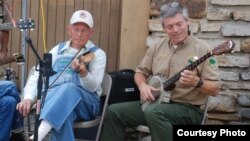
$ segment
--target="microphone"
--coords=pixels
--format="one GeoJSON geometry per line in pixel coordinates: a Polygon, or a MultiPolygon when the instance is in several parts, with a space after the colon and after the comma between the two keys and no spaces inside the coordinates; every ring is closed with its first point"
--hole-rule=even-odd
{"type": "Polygon", "coordinates": [[[45,73],[46,71],[46,75],[51,76],[52,76],[57,73],[53,70],[52,65],[52,54],[50,53],[45,53],[43,57],[44,57],[44,67],[46,68],[45,73]]]}

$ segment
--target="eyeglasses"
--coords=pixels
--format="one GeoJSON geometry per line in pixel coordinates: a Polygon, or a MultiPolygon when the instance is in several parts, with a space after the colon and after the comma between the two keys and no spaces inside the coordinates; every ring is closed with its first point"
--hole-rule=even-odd
{"type": "Polygon", "coordinates": [[[71,29],[73,32],[74,33],[81,33],[85,35],[89,33],[89,29],[80,29],[75,27],[71,27],[71,29]]]}
{"type": "Polygon", "coordinates": [[[164,11],[171,8],[176,8],[181,7],[179,3],[177,2],[171,2],[173,3],[164,4],[159,8],[161,9],[159,10],[164,11]]]}

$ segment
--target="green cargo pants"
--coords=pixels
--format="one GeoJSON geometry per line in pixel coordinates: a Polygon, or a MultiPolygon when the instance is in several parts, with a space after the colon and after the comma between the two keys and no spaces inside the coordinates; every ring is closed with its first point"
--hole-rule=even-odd
{"type": "Polygon", "coordinates": [[[173,132],[172,125],[179,124],[177,125],[184,124],[200,124],[202,119],[202,112],[199,107],[188,104],[183,104],[174,102],[166,104],[152,104],[143,112],[141,109],[141,105],[139,101],[135,101],[133,102],[129,102],[114,104],[110,105],[107,110],[105,118],[102,132],[101,137],[101,141],[123,141],[124,139],[126,127],[134,127],[138,125],[145,125],[149,126],[150,131],[151,135],[153,141],[173,141],[173,132]]]}

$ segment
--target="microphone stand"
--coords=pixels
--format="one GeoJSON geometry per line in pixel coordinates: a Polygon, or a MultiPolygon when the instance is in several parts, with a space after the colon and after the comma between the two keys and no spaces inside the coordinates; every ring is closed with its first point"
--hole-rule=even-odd
{"type": "Polygon", "coordinates": [[[44,60],[42,60],[35,49],[31,40],[29,37],[24,38],[29,45],[34,53],[36,57],[39,61],[39,75],[37,89],[37,94],[36,109],[35,126],[34,141],[37,141],[38,139],[38,128],[40,124],[40,120],[39,120],[41,108],[42,104],[43,105],[47,91],[49,84],[49,77],[55,74],[55,73],[52,68],[52,54],[50,53],[45,53],[43,57],[44,60]],[[45,86],[43,98],[42,96],[43,80],[44,77],[45,79],[45,86]],[[43,99],[41,101],[41,96],[43,99]]]}

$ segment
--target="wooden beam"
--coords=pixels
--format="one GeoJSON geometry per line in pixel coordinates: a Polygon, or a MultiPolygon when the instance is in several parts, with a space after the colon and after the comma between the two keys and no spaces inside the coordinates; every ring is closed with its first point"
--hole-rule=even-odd
{"type": "Polygon", "coordinates": [[[138,64],[141,60],[145,53],[147,48],[146,45],[146,39],[148,35],[148,22],[149,16],[150,0],[122,0],[121,26],[120,39],[119,63],[119,69],[128,68],[134,69],[138,64]]]}

